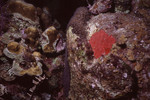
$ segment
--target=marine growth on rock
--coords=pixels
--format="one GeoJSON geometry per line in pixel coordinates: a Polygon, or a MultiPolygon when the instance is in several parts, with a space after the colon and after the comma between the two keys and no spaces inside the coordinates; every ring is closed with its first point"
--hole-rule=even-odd
{"type": "Polygon", "coordinates": [[[101,30],[93,34],[90,39],[89,42],[93,50],[95,58],[98,58],[102,56],[103,55],[107,55],[110,51],[112,47],[112,46],[115,42],[116,41],[114,37],[110,35],[108,35],[102,28],[101,30]]]}
{"type": "Polygon", "coordinates": [[[150,100],[150,23],[150,0],[0,0],[0,100],[150,100]]]}

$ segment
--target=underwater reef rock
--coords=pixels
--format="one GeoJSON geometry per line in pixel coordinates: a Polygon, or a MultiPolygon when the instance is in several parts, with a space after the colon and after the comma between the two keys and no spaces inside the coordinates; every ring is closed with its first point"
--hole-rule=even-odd
{"type": "Polygon", "coordinates": [[[29,4],[25,2],[22,0],[10,0],[8,4],[9,9],[11,12],[12,13],[18,13],[27,18],[31,19],[32,21],[36,21],[37,19],[38,18],[36,12],[37,14],[37,11],[35,7],[31,4],[29,4]]]}
{"type": "Polygon", "coordinates": [[[0,55],[0,78],[5,80],[6,81],[12,81],[16,78],[15,77],[14,75],[10,75],[9,70],[12,66],[11,63],[11,62],[6,56],[2,55],[1,57],[0,55]]]}
{"type": "Polygon", "coordinates": [[[8,19],[11,20],[8,22],[11,22],[7,24],[9,24],[9,27],[5,33],[5,34],[2,35],[1,40],[3,43],[8,44],[8,43],[13,41],[17,41],[17,40],[22,42],[24,40],[22,40],[25,36],[26,34],[27,36],[30,34],[27,35],[27,28],[28,28],[29,31],[29,28],[27,27],[33,27],[37,29],[40,33],[41,31],[40,26],[39,19],[36,13],[32,13],[34,12],[32,10],[28,10],[26,11],[26,9],[31,7],[32,8],[33,6],[34,11],[37,12],[35,8],[32,4],[28,4],[21,0],[22,1],[18,0],[10,0],[8,3],[8,8],[7,8],[11,16],[12,17],[8,19]],[[33,20],[31,20],[33,19],[27,16],[24,16],[28,14],[21,14],[27,12],[29,15],[31,12],[32,16],[30,17],[36,16],[35,18],[37,19],[33,20]],[[14,11],[14,12],[10,10],[14,10],[10,7],[12,7],[17,10],[22,10],[20,11],[14,11]],[[26,29],[26,33],[24,32],[26,29]],[[21,11],[24,10],[25,10],[25,11],[21,11]]]}
{"type": "Polygon", "coordinates": [[[0,96],[4,95],[7,91],[5,86],[1,84],[0,85],[0,96]]]}
{"type": "Polygon", "coordinates": [[[93,5],[89,7],[89,11],[94,14],[97,14],[106,12],[110,10],[111,9],[113,0],[94,0],[94,4],[93,5]]]}
{"type": "Polygon", "coordinates": [[[150,34],[150,17],[149,0],[123,0],[90,0],[86,2],[90,5],[87,7],[83,7],[88,5],[82,3],[87,1],[85,0],[65,0],[67,1],[59,0],[0,0],[0,100],[50,100],[96,100],[110,100],[114,99],[119,100],[150,100],[150,67],[149,69],[150,61],[150,34]],[[67,22],[68,23],[66,37],[64,36],[67,22]],[[73,18],[69,19],[74,12],[73,18]],[[77,11],[73,11],[77,8],[77,11]]]}
{"type": "Polygon", "coordinates": [[[122,12],[127,13],[129,13],[131,9],[131,2],[133,1],[129,0],[114,0],[115,10],[116,13],[122,12]]]}
{"type": "Polygon", "coordinates": [[[75,11],[74,16],[77,16],[69,20],[71,21],[67,24],[70,25],[67,27],[72,26],[70,27],[74,27],[76,28],[71,31],[75,32],[73,33],[80,34],[80,31],[83,35],[82,34],[83,38],[85,38],[85,34],[84,36],[85,32],[86,21],[90,19],[90,15],[91,15],[86,7],[80,7],[75,11]]]}
{"type": "MultiPolygon", "coordinates": [[[[89,15],[88,12],[84,11],[85,8],[78,8],[74,15],[71,19],[68,25],[67,34],[67,38],[68,60],[71,72],[71,80],[69,96],[70,100],[102,100],[122,98],[128,98],[129,100],[134,99],[140,99],[144,98],[148,100],[150,94],[149,90],[150,84],[149,86],[150,78],[149,74],[150,72],[149,68],[150,56],[150,44],[149,37],[150,27],[148,23],[150,19],[147,19],[147,17],[140,17],[135,13],[126,14],[122,13],[103,13],[105,14],[100,13],[99,15],[88,17],[88,19],[82,15],[89,15]],[[100,53],[100,56],[95,56],[94,54],[95,52],[100,53]],[[104,30],[106,35],[101,35],[105,33],[100,30],[104,30]],[[114,38],[115,42],[110,39],[108,38],[114,38]],[[92,47],[95,42],[96,46],[92,47]],[[97,46],[101,46],[100,50],[97,46]],[[92,37],[92,43],[90,41],[92,37]],[[95,36],[99,33],[100,35],[95,36]]],[[[144,15],[149,14],[150,10],[145,10],[143,11],[148,12],[144,15]]]]}
{"type": "MultiPolygon", "coordinates": [[[[0,35],[0,87],[1,91],[0,96],[4,96],[4,100],[8,96],[9,98],[5,100],[27,100],[36,98],[46,98],[44,99],[51,98],[55,98],[62,89],[62,83],[60,83],[64,66],[63,54],[65,48],[65,44],[64,40],[62,36],[63,32],[60,29],[60,25],[55,18],[53,21],[48,17],[51,17],[48,10],[39,8],[39,9],[33,5],[25,2],[24,0],[9,0],[7,4],[6,3],[7,10],[10,15],[9,22],[6,26],[8,25],[7,30],[3,31],[3,34],[0,35]],[[43,83],[47,85],[47,89],[39,87],[44,85],[43,83]],[[41,93],[37,92],[39,88],[44,90],[41,93]],[[8,90],[6,94],[4,90],[5,85],[8,90]],[[49,22],[45,22],[48,18],[49,22]],[[40,14],[46,14],[48,15],[42,15],[40,14]],[[40,9],[41,13],[38,11],[40,9]],[[41,97],[39,95],[39,94],[43,96],[41,97]],[[43,29],[45,30],[43,33],[43,29]],[[57,89],[57,93],[55,92],[57,89]]],[[[61,99],[63,94],[62,92],[61,99]]]]}
{"type": "Polygon", "coordinates": [[[149,7],[150,9],[150,1],[148,0],[141,0],[143,4],[145,7],[149,7]]]}
{"type": "Polygon", "coordinates": [[[4,46],[2,46],[3,52],[4,55],[9,58],[13,60],[12,62],[11,60],[12,65],[10,69],[9,68],[9,73],[12,75],[22,76],[26,74],[31,75],[31,76],[36,75],[38,76],[42,74],[43,73],[42,68],[42,60],[47,58],[39,52],[38,51],[42,48],[44,53],[51,53],[55,52],[58,53],[64,50],[65,44],[63,40],[60,32],[53,26],[50,27],[45,30],[46,31],[42,33],[42,30],[40,26],[39,18],[37,15],[37,11],[38,9],[31,4],[29,4],[23,1],[17,0],[10,0],[8,3],[8,9],[10,12],[10,13],[12,16],[10,20],[10,24],[8,29],[1,37],[1,42],[2,42],[4,46]]]}

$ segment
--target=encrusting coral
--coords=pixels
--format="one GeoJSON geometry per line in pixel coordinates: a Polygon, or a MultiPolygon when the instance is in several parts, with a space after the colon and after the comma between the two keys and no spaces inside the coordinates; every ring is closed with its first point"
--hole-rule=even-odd
{"type": "Polygon", "coordinates": [[[16,59],[20,61],[23,59],[22,57],[25,51],[25,48],[20,44],[16,42],[10,42],[10,44],[9,42],[7,46],[3,51],[3,52],[5,55],[6,56],[9,58],[14,59],[16,59]]]}
{"type": "Polygon", "coordinates": [[[32,49],[38,48],[37,47],[39,44],[39,39],[40,37],[38,29],[35,27],[28,27],[28,28],[24,30],[24,34],[27,35],[23,38],[25,38],[25,43],[32,49]]]}
{"type": "Polygon", "coordinates": [[[35,7],[31,4],[29,4],[25,2],[22,0],[10,0],[10,2],[8,4],[9,9],[11,12],[12,13],[18,13],[27,18],[31,19],[32,21],[36,21],[37,19],[37,15],[36,14],[37,12],[35,7]]]}
{"type": "Polygon", "coordinates": [[[42,33],[42,35],[40,43],[42,47],[42,49],[44,53],[48,53],[59,52],[63,50],[65,46],[64,42],[63,42],[61,34],[58,32],[54,26],[52,26],[48,28],[42,33]],[[59,47],[57,46],[60,45],[59,47]]]}

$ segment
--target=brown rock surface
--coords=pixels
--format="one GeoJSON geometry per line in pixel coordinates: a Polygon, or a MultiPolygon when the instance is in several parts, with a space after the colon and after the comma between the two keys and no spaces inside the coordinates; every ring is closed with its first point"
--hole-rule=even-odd
{"type": "MultiPolygon", "coordinates": [[[[143,17],[140,17],[133,13],[128,14],[118,13],[110,13],[100,14],[96,16],[92,16],[89,20],[82,17],[85,13],[87,15],[89,14],[81,9],[77,11],[70,21],[68,27],[67,36],[67,40],[68,54],[69,64],[71,68],[71,87],[69,97],[72,100],[89,100],[93,99],[98,100],[114,99],[119,98],[126,98],[130,100],[135,98],[136,95],[138,99],[146,98],[148,100],[150,93],[148,87],[150,87],[149,82],[149,73],[150,73],[149,69],[150,55],[149,34],[150,30],[150,26],[148,25],[149,19],[147,19],[146,15],[149,14],[149,10],[143,10],[148,13],[143,14],[143,17]],[[89,40],[94,33],[100,31],[98,30],[102,29],[108,34],[113,36],[116,40],[116,41],[108,55],[104,56],[104,55],[97,59],[94,57],[92,49],[90,45],[89,40]],[[82,18],[78,18],[79,15],[82,18]],[[86,23],[84,24],[80,24],[81,23],[86,23]],[[84,13],[78,13],[83,12],[84,13]],[[78,24],[79,23],[76,22],[81,22],[78,24]]],[[[110,40],[106,42],[111,42],[110,40]]]]}

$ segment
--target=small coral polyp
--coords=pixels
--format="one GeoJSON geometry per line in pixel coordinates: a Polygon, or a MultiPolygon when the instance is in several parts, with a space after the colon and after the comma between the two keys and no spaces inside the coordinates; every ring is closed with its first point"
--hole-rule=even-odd
{"type": "Polygon", "coordinates": [[[34,76],[38,76],[42,74],[42,64],[39,62],[38,62],[34,64],[31,63],[31,66],[33,66],[28,69],[20,71],[20,74],[21,76],[27,74],[31,76],[36,75],[34,76]]]}
{"type": "Polygon", "coordinates": [[[57,43],[61,37],[59,33],[58,35],[58,32],[54,26],[51,26],[48,28],[42,33],[41,42],[42,49],[44,53],[50,53],[57,52],[56,47],[57,43]]]}
{"type": "Polygon", "coordinates": [[[101,29],[99,32],[94,33],[91,37],[89,41],[94,53],[95,58],[98,58],[102,56],[103,55],[107,55],[110,51],[112,47],[112,46],[115,42],[116,41],[114,37],[110,35],[108,35],[105,31],[101,29]]]}
{"type": "Polygon", "coordinates": [[[31,76],[36,75],[34,76],[38,76],[42,74],[43,73],[42,68],[42,64],[41,63],[37,61],[38,62],[27,62],[25,66],[28,66],[26,65],[31,66],[29,68],[25,69],[21,66],[21,63],[20,63],[15,60],[14,59],[12,66],[12,67],[9,71],[9,73],[13,75],[22,76],[26,74],[27,74],[31,76]]]}
{"type": "Polygon", "coordinates": [[[25,43],[28,44],[31,49],[35,49],[38,45],[39,41],[38,42],[39,34],[39,33],[36,27],[30,26],[32,27],[27,27],[29,28],[25,29],[24,33],[25,33],[27,37],[25,39],[25,43]]]}
{"type": "Polygon", "coordinates": [[[7,45],[7,49],[11,52],[17,54],[19,54],[23,52],[23,46],[16,42],[11,42],[7,45]]]}
{"type": "Polygon", "coordinates": [[[16,42],[10,42],[10,44],[9,42],[7,46],[3,51],[3,53],[9,58],[14,59],[18,58],[22,56],[24,51],[25,51],[25,48],[20,44],[16,42]]]}

